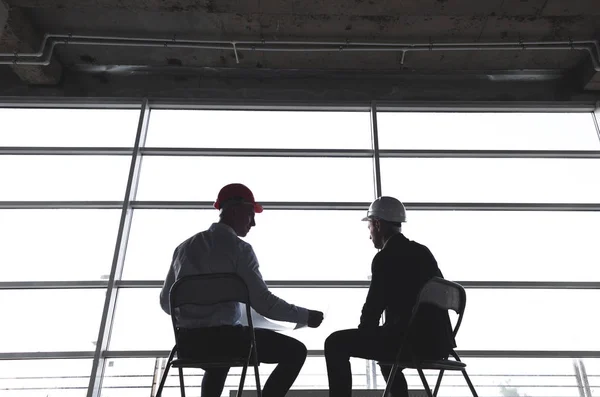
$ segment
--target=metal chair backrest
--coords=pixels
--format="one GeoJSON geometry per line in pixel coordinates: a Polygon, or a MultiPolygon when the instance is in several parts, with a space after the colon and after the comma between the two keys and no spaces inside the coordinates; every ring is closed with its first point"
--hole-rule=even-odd
{"type": "Polygon", "coordinates": [[[187,304],[198,305],[202,306],[230,302],[249,303],[249,294],[245,283],[238,275],[231,273],[214,273],[212,274],[206,274],[187,276],[180,279],[173,284],[170,293],[170,304],[171,310],[187,304]]]}
{"type": "Polygon", "coordinates": [[[439,308],[447,311],[452,310],[458,314],[458,318],[455,326],[453,332],[455,338],[461,324],[466,304],[466,293],[464,289],[460,284],[443,279],[439,277],[434,277],[427,282],[421,290],[416,304],[413,310],[413,318],[418,311],[422,303],[431,304],[439,308]]]}
{"type": "Polygon", "coordinates": [[[234,302],[245,303],[246,315],[248,320],[249,332],[253,350],[256,349],[254,330],[251,313],[251,308],[249,294],[246,284],[241,277],[233,273],[213,273],[188,276],[183,277],[175,282],[171,288],[169,297],[170,301],[171,316],[176,340],[178,334],[175,314],[177,309],[184,305],[208,306],[223,303],[234,302]]]}

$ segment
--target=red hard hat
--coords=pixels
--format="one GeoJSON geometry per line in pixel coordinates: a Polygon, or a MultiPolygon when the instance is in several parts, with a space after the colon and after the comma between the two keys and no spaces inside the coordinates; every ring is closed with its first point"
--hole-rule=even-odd
{"type": "Polygon", "coordinates": [[[213,206],[217,209],[221,209],[223,203],[227,201],[232,199],[241,198],[243,201],[254,205],[254,210],[256,213],[260,213],[263,211],[263,207],[255,201],[252,191],[244,185],[239,183],[235,183],[224,186],[219,192],[218,197],[216,201],[213,206]]]}

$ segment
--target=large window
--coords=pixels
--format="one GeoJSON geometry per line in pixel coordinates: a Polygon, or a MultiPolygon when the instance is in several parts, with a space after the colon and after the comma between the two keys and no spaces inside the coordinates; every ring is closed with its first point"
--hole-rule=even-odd
{"type": "MultiPolygon", "coordinates": [[[[327,389],[327,376],[322,352],[324,340],[333,331],[357,326],[369,284],[372,258],[376,253],[362,218],[370,202],[380,194],[395,196],[407,204],[409,220],[402,229],[406,236],[431,248],[446,278],[464,283],[469,300],[458,341],[480,397],[592,397],[597,392],[600,367],[599,319],[593,314],[600,287],[600,137],[592,108],[569,112],[475,112],[421,111],[361,108],[324,110],[306,105],[274,109],[178,110],[145,103],[94,109],[52,108],[1,108],[0,151],[0,313],[5,324],[0,331],[0,396],[83,396],[101,384],[94,397],[148,396],[160,376],[165,357],[174,342],[171,322],[157,302],[176,245],[219,219],[212,205],[221,186],[235,181],[247,184],[266,208],[245,240],[254,246],[264,278],[273,284],[272,292],[294,304],[325,312],[321,328],[283,331],[305,343],[311,354],[294,388],[327,389]]],[[[352,360],[354,388],[382,389],[385,385],[374,362],[352,360]]],[[[461,377],[447,374],[440,394],[459,397],[468,393],[461,377]]],[[[198,395],[203,371],[189,371],[188,392],[198,395]]],[[[164,396],[178,396],[176,371],[172,371],[164,396]]],[[[241,371],[231,370],[225,393],[236,388],[241,371]]],[[[421,388],[417,372],[405,371],[411,388],[421,388]]],[[[274,366],[260,365],[263,382],[274,366]]],[[[435,373],[426,373],[433,384],[435,373]]]]}

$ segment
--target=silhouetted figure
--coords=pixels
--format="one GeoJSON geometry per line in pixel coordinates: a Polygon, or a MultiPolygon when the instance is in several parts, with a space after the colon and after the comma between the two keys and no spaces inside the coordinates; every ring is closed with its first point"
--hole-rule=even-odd
{"type": "MultiPolygon", "coordinates": [[[[382,250],[375,255],[372,264],[372,278],[366,301],[363,308],[358,329],[343,330],[330,334],[325,343],[325,350],[330,390],[330,397],[350,397],[352,392],[350,357],[356,357],[381,361],[394,361],[400,347],[421,288],[433,277],[442,277],[436,261],[428,248],[406,238],[401,232],[401,223],[406,222],[406,212],[403,204],[397,199],[385,196],[379,198],[372,203],[363,221],[367,221],[374,247],[382,250]],[[384,326],[379,325],[384,309],[386,314],[384,326]]],[[[455,345],[448,313],[433,306],[428,305],[423,307],[416,319],[416,332],[408,337],[413,351],[421,358],[432,359],[446,358],[455,345]]],[[[393,397],[408,397],[408,389],[404,375],[398,370],[391,390],[393,397]]],[[[386,382],[389,377],[391,366],[381,366],[381,370],[386,382]]]]}
{"type": "MultiPolygon", "coordinates": [[[[275,320],[306,324],[310,327],[318,327],[323,319],[323,313],[292,305],[272,294],[263,280],[252,246],[237,236],[245,237],[255,223],[255,213],[262,213],[263,207],[256,203],[252,192],[243,184],[231,184],[222,188],[214,205],[220,212],[220,221],[211,225],[209,229],[190,237],[175,249],[171,265],[160,295],[161,308],[170,315],[169,293],[173,284],[182,277],[199,274],[214,273],[234,273],[242,277],[248,288],[252,308],[261,315],[275,320]]],[[[179,355],[193,355],[195,351],[233,348],[236,335],[243,335],[240,320],[241,316],[240,303],[223,303],[208,307],[183,307],[175,313],[178,330],[179,355]],[[208,333],[214,338],[222,339],[223,343],[217,342],[207,347],[202,337],[208,333]]],[[[255,335],[259,362],[278,364],[265,384],[263,390],[263,397],[284,397],[295,380],[305,361],[307,354],[306,346],[297,340],[270,330],[256,328],[255,335]]],[[[202,397],[220,397],[230,368],[210,368],[205,371],[202,383],[202,397]]]]}

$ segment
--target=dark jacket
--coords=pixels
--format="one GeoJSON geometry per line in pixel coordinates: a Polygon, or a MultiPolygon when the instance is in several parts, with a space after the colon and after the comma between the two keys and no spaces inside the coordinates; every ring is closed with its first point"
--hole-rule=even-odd
{"type": "MultiPolygon", "coordinates": [[[[425,284],[433,277],[443,277],[435,259],[428,248],[406,238],[403,234],[399,233],[388,240],[384,247],[374,258],[372,264],[372,278],[367,298],[362,311],[359,328],[373,328],[379,326],[379,321],[384,310],[386,311],[385,322],[383,328],[392,340],[398,340],[406,331],[420,291],[425,284]]],[[[409,336],[411,345],[415,353],[429,355],[446,355],[456,346],[452,332],[450,320],[447,312],[430,305],[424,305],[415,319],[414,333],[409,336]]]]}

